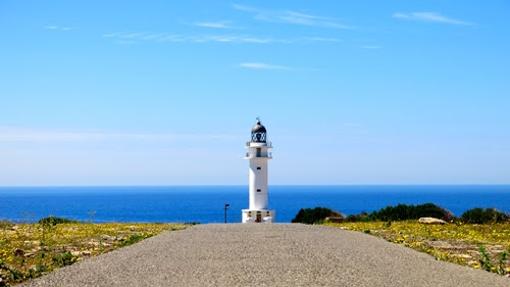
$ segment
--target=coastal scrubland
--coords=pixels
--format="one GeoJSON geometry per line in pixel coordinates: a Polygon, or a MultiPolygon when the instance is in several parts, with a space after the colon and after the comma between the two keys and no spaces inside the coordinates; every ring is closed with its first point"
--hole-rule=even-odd
{"type": "Polygon", "coordinates": [[[324,207],[308,208],[301,209],[292,222],[311,224],[322,224],[343,229],[362,232],[383,238],[388,241],[406,246],[429,254],[440,260],[451,262],[504,275],[510,276],[510,215],[506,213],[493,208],[473,208],[464,212],[461,216],[457,217],[449,211],[432,203],[416,205],[401,204],[394,206],[389,206],[369,213],[365,212],[346,216],[339,212],[324,207]]]}
{"type": "Polygon", "coordinates": [[[510,263],[508,259],[510,251],[510,222],[477,224],[454,223],[433,225],[423,224],[415,220],[405,220],[407,221],[369,222],[358,222],[324,223],[325,225],[344,229],[362,232],[383,238],[388,241],[406,246],[429,254],[440,260],[451,262],[504,275],[510,274],[510,263]]]}
{"type": "Polygon", "coordinates": [[[72,264],[88,257],[97,255],[111,251],[115,249],[129,245],[158,234],[164,231],[185,229],[186,225],[180,224],[146,223],[93,223],[77,222],[70,220],[51,217],[41,220],[37,223],[30,223],[16,224],[5,221],[0,221],[0,286],[9,286],[47,273],[57,268],[72,264]]]}

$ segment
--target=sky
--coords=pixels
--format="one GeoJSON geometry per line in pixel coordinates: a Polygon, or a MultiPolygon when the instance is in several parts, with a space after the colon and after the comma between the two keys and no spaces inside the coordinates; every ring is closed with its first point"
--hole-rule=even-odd
{"type": "Polygon", "coordinates": [[[373,184],[510,184],[510,1],[483,1],[362,1],[42,1],[2,0],[0,6],[0,186],[67,185],[247,185],[248,164],[242,157],[256,117],[260,117],[274,146],[273,157],[269,167],[270,184],[300,185],[373,184]]]}

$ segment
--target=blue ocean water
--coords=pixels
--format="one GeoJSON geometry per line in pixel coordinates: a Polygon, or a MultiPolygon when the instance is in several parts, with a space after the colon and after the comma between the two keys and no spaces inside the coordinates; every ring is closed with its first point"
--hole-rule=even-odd
{"type": "MultiPolygon", "coordinates": [[[[0,187],[0,218],[16,221],[34,221],[49,215],[99,222],[117,221],[122,222],[198,222],[203,223],[224,222],[224,204],[229,202],[228,222],[240,222],[241,218],[240,210],[248,206],[248,191],[246,186],[170,186],[167,187],[0,187]]],[[[278,222],[290,222],[300,208],[321,206],[328,207],[346,214],[353,214],[365,211],[369,212],[386,206],[400,203],[415,204],[433,202],[459,215],[465,210],[475,207],[494,207],[510,213],[510,185],[474,186],[271,186],[269,192],[270,207],[276,210],[276,218],[278,222]]]]}

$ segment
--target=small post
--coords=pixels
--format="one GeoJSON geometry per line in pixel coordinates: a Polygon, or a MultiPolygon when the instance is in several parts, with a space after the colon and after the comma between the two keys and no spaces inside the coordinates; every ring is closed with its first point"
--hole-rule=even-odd
{"type": "Polygon", "coordinates": [[[226,225],[227,221],[227,210],[230,206],[230,204],[226,203],[224,205],[224,222],[226,225]]]}

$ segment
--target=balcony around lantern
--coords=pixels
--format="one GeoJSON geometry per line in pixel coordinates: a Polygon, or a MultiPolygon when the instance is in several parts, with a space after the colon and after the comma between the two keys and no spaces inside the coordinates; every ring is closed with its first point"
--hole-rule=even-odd
{"type": "Polygon", "coordinates": [[[246,143],[246,147],[268,147],[266,148],[271,149],[272,147],[272,143],[270,141],[264,142],[255,142],[249,141],[247,142],[246,143]]]}
{"type": "Polygon", "coordinates": [[[245,155],[244,159],[261,158],[273,159],[272,158],[272,153],[270,152],[266,153],[268,154],[266,155],[259,154],[261,155],[254,154],[250,154],[249,152],[246,152],[245,155]]]}

